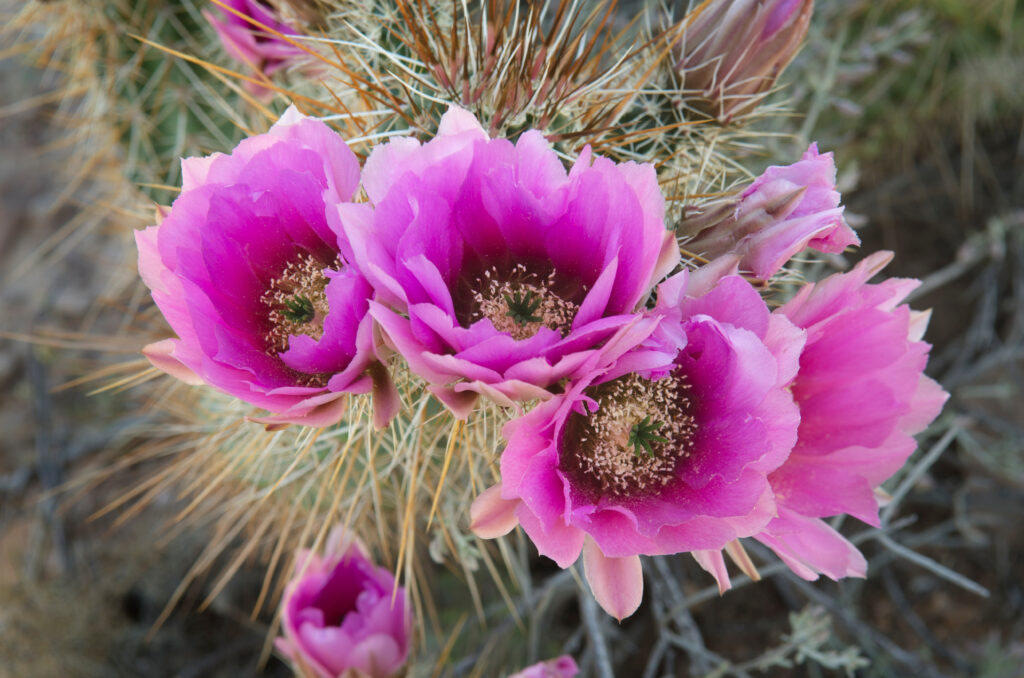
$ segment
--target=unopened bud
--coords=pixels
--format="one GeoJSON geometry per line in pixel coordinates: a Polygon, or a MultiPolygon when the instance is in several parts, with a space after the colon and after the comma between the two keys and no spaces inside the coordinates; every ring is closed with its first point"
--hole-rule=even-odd
{"type": "Polygon", "coordinates": [[[728,255],[739,257],[740,267],[758,278],[768,280],[794,255],[808,248],[828,253],[839,253],[848,246],[859,244],[859,239],[844,221],[840,193],[835,189],[836,169],[831,153],[820,154],[813,143],[799,161],[791,165],[770,167],[739,195],[687,211],[678,231],[686,240],[683,245],[688,252],[709,260],[728,255]]]}
{"type": "Polygon", "coordinates": [[[683,29],[678,45],[681,56],[676,66],[683,78],[682,85],[688,104],[717,119],[724,124],[751,111],[773,86],[781,73],[795,55],[807,32],[813,7],[813,0],[710,0],[683,29]]]}

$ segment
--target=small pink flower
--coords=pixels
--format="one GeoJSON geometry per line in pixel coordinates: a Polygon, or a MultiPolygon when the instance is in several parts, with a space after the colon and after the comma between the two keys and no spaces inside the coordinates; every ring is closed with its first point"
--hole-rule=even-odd
{"type": "Polygon", "coordinates": [[[579,372],[600,346],[629,322],[639,303],[679,258],[678,247],[663,222],[664,204],[652,165],[616,164],[585,149],[568,174],[554,151],[537,130],[525,131],[516,143],[490,138],[469,112],[453,106],[443,117],[437,137],[422,145],[411,139],[398,139],[375,149],[365,164],[362,182],[372,205],[342,205],[340,219],[377,296],[370,312],[414,372],[432,384],[434,392],[459,416],[466,416],[481,393],[503,405],[549,397],[548,387],[579,372]]]}
{"type": "Polygon", "coordinates": [[[720,548],[735,538],[759,533],[776,513],[768,475],[784,461],[796,439],[799,415],[786,386],[794,376],[804,334],[781,315],[771,315],[757,291],[738,275],[724,278],[705,291],[703,280],[683,272],[658,288],[658,304],[648,316],[634,323],[634,337],[605,353],[605,361],[590,375],[570,384],[565,392],[506,425],[503,434],[509,442],[501,457],[501,483],[479,495],[472,508],[472,529],[483,538],[499,536],[519,523],[542,553],[567,568],[583,553],[586,576],[600,605],[617,619],[630,615],[640,603],[643,583],[639,557],[720,548]]]}
{"type": "Polygon", "coordinates": [[[537,663],[518,672],[507,677],[509,678],[573,678],[579,673],[579,669],[574,659],[566,654],[557,658],[537,663]]]}
{"type": "Polygon", "coordinates": [[[336,530],[329,539],[325,557],[302,551],[296,563],[296,578],[287,585],[282,604],[282,626],[284,637],[276,640],[275,647],[291,661],[297,672],[305,678],[387,678],[396,674],[406,662],[410,648],[411,618],[405,588],[395,588],[395,579],[389,571],[373,564],[357,541],[346,542],[344,533],[336,530]]]}
{"type": "MultiPolygon", "coordinates": [[[[811,144],[801,160],[789,166],[771,166],[747,188],[731,213],[711,207],[705,216],[699,213],[688,218],[692,230],[700,229],[695,238],[685,243],[687,250],[709,259],[726,256],[738,258],[740,267],[765,280],[771,277],[792,257],[807,248],[829,253],[839,253],[849,246],[859,244],[859,239],[844,221],[839,192],[835,188],[836,170],[832,153],[819,154],[816,144],[811,144]],[[710,226],[701,222],[711,220],[710,226]]],[[[683,230],[689,226],[684,220],[683,230]]]]}
{"type": "MultiPolygon", "coordinates": [[[[204,10],[203,14],[216,31],[226,52],[233,58],[268,76],[295,63],[304,56],[304,52],[296,46],[234,13],[217,7],[217,11],[204,10]]],[[[280,20],[273,6],[263,0],[223,0],[228,7],[283,35],[299,35],[298,31],[280,20]]],[[[268,93],[267,88],[255,83],[246,83],[247,88],[257,94],[268,93]]]]}
{"type": "Polygon", "coordinates": [[[379,426],[389,419],[397,402],[385,370],[375,361],[371,320],[366,313],[372,289],[355,266],[347,240],[339,238],[334,205],[352,197],[359,182],[359,163],[344,141],[326,125],[289,109],[268,133],[245,139],[229,154],[182,160],[183,189],[160,224],[136,233],[140,273],[155,302],[178,337],[151,344],[143,352],[158,367],[192,384],[206,383],[276,414],[267,423],[292,422],[323,427],[340,419],[347,401],[343,394],[375,391],[379,426]]]}
{"type": "MultiPolygon", "coordinates": [[[[833,275],[818,283],[805,286],[792,300],[774,312],[774,317],[784,317],[806,332],[807,342],[799,356],[799,370],[790,386],[801,416],[797,443],[785,463],[769,476],[779,514],[754,538],[771,547],[798,576],[815,580],[820,572],[833,579],[866,575],[866,562],[858,550],[820,518],[846,513],[872,525],[879,526],[876,488],[902,466],[917,446],[913,437],[937,416],[949,394],[923,373],[930,346],[922,341],[928,314],[916,313],[900,303],[919,282],[915,280],[891,279],[874,285],[865,282],[889,263],[891,253],[879,252],[863,260],[849,273],[833,275]]],[[[710,566],[724,589],[729,585],[719,553],[710,566]]]]}

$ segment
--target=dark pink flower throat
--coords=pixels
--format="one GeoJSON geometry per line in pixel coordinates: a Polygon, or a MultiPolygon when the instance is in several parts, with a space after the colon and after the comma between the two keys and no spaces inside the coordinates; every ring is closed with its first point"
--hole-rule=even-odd
{"type": "MultiPolygon", "coordinates": [[[[288,350],[291,335],[305,335],[319,342],[324,332],[324,320],[330,310],[325,290],[329,281],[325,273],[328,268],[339,269],[342,265],[339,259],[328,265],[315,255],[303,254],[287,264],[279,276],[272,278],[260,301],[268,309],[265,339],[267,353],[275,357],[288,350]]],[[[303,386],[324,386],[330,375],[310,374],[295,372],[303,386]]]]}
{"type": "Polygon", "coordinates": [[[597,410],[589,414],[574,413],[566,423],[561,443],[560,468],[572,477],[576,486],[594,498],[605,495],[634,496],[650,493],[666,485],[675,477],[678,464],[690,455],[695,427],[694,418],[690,413],[689,386],[682,377],[671,375],[652,382],[634,373],[590,388],[585,393],[597,403],[597,410]]]}
{"type": "Polygon", "coordinates": [[[566,335],[569,331],[580,306],[574,299],[578,295],[579,285],[567,285],[555,271],[542,275],[531,270],[524,264],[518,263],[509,270],[501,271],[495,266],[488,268],[467,287],[468,325],[482,318],[489,318],[496,330],[507,333],[517,340],[527,339],[535,335],[542,326],[566,335]]]}

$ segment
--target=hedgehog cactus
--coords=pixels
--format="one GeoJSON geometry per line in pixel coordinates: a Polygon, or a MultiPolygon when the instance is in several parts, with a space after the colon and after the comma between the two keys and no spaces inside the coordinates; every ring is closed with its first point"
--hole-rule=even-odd
{"type": "MultiPolygon", "coordinates": [[[[786,458],[805,439],[793,387],[829,390],[820,380],[846,377],[817,366],[833,321],[799,323],[769,309],[764,293],[793,255],[810,248],[836,253],[857,240],[842,218],[831,156],[812,150],[797,164],[771,168],[752,184],[743,165],[750,142],[744,131],[804,39],[812,0],[708,0],[674,25],[619,29],[613,3],[402,0],[215,0],[203,13],[187,0],[150,3],[137,12],[124,0],[74,5],[68,1],[59,20],[87,27],[64,48],[70,61],[87,54],[87,95],[120,141],[127,176],[160,196],[157,224],[138,234],[140,271],[166,323],[150,310],[154,336],[145,353],[155,366],[198,388],[167,387],[162,402],[185,423],[152,449],[156,457],[170,444],[181,452],[139,502],[170,486],[192,497],[181,519],[213,520],[216,534],[200,562],[208,565],[247,535],[214,591],[254,552],[269,555],[268,576],[256,610],[272,602],[271,582],[299,546],[320,553],[331,527],[361,536],[360,564],[373,556],[400,575],[415,619],[436,613],[423,554],[466,575],[474,604],[485,614],[472,574],[482,562],[505,594],[494,553],[517,575],[533,543],[486,544],[520,524],[532,542],[564,568],[581,559],[598,603],[620,619],[638,609],[643,583],[639,556],[689,552],[725,586],[723,551],[756,576],[737,539],[751,536],[767,543],[802,576],[863,574],[861,566],[842,568],[809,565],[788,529],[848,510],[843,506],[785,507],[786,458]],[[808,518],[780,525],[779,506],[808,518]],[[163,189],[183,185],[170,207],[163,189]],[[87,41],[98,37],[105,49],[101,59],[87,41]]],[[[900,304],[907,286],[867,285],[859,268],[856,289],[838,297],[885,331],[862,340],[895,355],[901,379],[888,394],[902,413],[883,422],[901,431],[899,451],[886,449],[885,468],[857,475],[857,515],[873,516],[875,487],[901,462],[907,437],[934,417],[944,397],[923,380],[923,321],[900,304]]],[[[390,577],[375,577],[372,606],[331,578],[345,622],[317,602],[313,629],[285,615],[292,660],[316,634],[384,612],[390,577]]],[[[851,279],[835,277],[801,300],[808,306],[851,279]]],[[[870,448],[843,413],[830,412],[855,445],[870,448]]],[[[379,675],[390,675],[408,652],[404,625],[401,645],[379,675]]],[[[362,664],[353,660],[316,671],[328,676],[362,664]]],[[[303,574],[300,561],[296,582],[323,578],[320,565],[303,574]]],[[[332,553],[331,570],[348,571],[347,555],[332,553]]]]}

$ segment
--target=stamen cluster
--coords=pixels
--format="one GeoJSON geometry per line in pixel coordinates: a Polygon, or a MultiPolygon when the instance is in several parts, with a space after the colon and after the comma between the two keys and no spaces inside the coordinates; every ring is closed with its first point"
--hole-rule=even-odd
{"type": "Polygon", "coordinates": [[[635,373],[590,388],[585,392],[596,404],[596,411],[589,415],[575,414],[567,423],[563,439],[562,467],[581,472],[583,483],[592,485],[598,495],[630,496],[668,485],[674,478],[677,465],[691,454],[695,420],[689,412],[688,386],[684,380],[671,375],[655,380],[646,379],[635,373]]]}
{"type": "MultiPolygon", "coordinates": [[[[288,350],[290,337],[294,335],[305,335],[317,341],[323,336],[323,321],[330,310],[325,290],[328,283],[324,270],[329,267],[313,255],[306,254],[288,263],[280,275],[270,280],[267,289],[259,301],[270,309],[267,316],[270,327],[266,334],[268,351],[275,354],[288,350]]],[[[341,268],[341,261],[336,259],[330,268],[341,268]]]]}
{"type": "Polygon", "coordinates": [[[557,331],[564,336],[568,333],[580,305],[563,298],[556,291],[556,274],[553,270],[546,276],[540,276],[528,270],[524,264],[518,263],[509,274],[502,277],[494,266],[484,272],[482,279],[477,278],[482,288],[471,293],[477,309],[475,315],[488,318],[499,332],[505,332],[515,339],[520,340],[533,337],[542,326],[557,331]]]}

